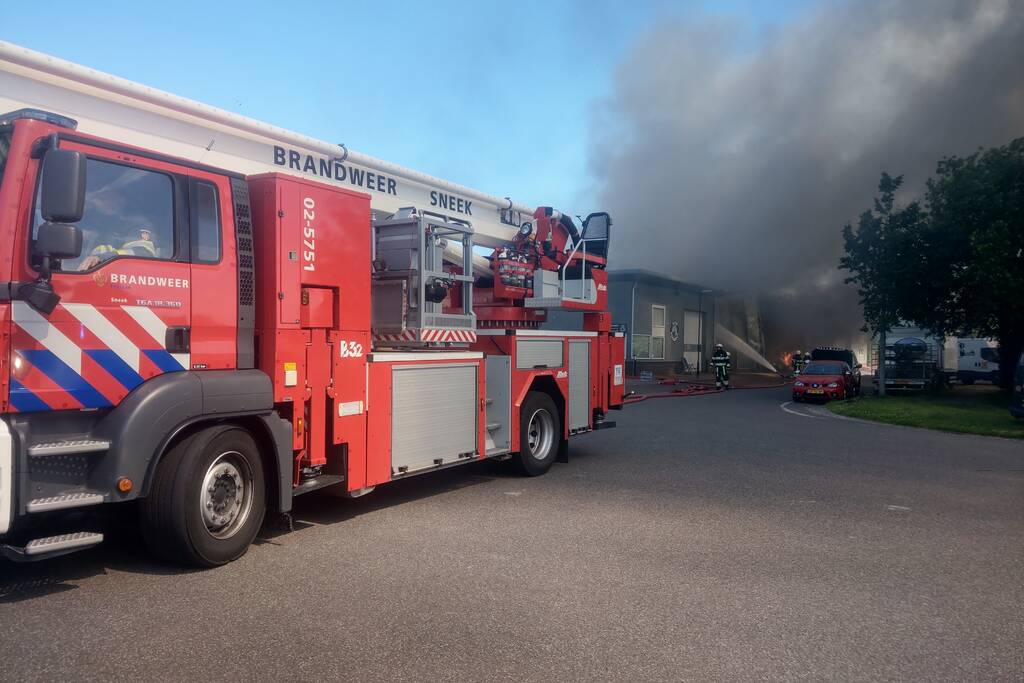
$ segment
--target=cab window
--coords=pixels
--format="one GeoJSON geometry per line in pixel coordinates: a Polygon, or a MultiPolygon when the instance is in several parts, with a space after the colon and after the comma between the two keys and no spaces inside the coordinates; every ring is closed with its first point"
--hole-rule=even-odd
{"type": "Polygon", "coordinates": [[[194,216],[194,228],[192,261],[199,263],[217,263],[220,259],[220,222],[217,189],[213,184],[207,182],[199,181],[194,184],[193,189],[195,200],[193,208],[194,216]]]}
{"type": "MultiPolygon", "coordinates": [[[[114,258],[171,259],[174,255],[174,186],[170,176],[163,173],[91,158],[87,162],[86,194],[83,217],[77,224],[83,235],[82,255],[76,259],[64,259],[58,269],[67,272],[91,270],[114,258]]],[[[37,203],[35,227],[42,222],[37,203]]]]}
{"type": "Polygon", "coordinates": [[[1,185],[12,138],[12,132],[9,130],[0,130],[0,185],[1,185]]]}

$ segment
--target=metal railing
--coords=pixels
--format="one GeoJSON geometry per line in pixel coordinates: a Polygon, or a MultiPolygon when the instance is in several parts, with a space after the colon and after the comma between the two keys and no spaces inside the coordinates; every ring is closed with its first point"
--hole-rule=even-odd
{"type": "Polygon", "coordinates": [[[588,299],[582,298],[585,294],[586,290],[586,275],[587,251],[586,246],[587,242],[593,242],[606,241],[608,238],[601,238],[587,239],[581,237],[574,245],[561,269],[559,287],[561,298],[585,303],[589,303],[588,299]],[[565,286],[567,281],[567,270],[573,259],[579,250],[582,245],[582,259],[580,271],[580,297],[565,297],[566,290],[565,286]]]}

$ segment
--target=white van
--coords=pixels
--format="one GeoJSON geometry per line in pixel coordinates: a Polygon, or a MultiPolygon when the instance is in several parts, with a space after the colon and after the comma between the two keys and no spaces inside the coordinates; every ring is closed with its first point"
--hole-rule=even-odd
{"type": "Polygon", "coordinates": [[[956,342],[958,351],[957,372],[957,377],[962,384],[971,384],[979,380],[998,384],[1000,377],[998,345],[994,340],[975,338],[958,338],[956,342]]]}

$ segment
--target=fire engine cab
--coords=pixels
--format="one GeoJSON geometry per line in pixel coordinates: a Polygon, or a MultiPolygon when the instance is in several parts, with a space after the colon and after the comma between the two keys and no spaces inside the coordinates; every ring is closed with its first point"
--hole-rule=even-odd
{"type": "Polygon", "coordinates": [[[581,225],[550,207],[533,209],[266,124],[8,44],[0,45],[0,139],[0,550],[9,560],[35,560],[92,546],[103,541],[81,510],[136,500],[144,536],[154,553],[168,560],[210,567],[243,555],[269,512],[288,513],[296,496],[319,489],[357,497],[388,481],[489,458],[507,459],[525,475],[540,475],[566,456],[569,436],[612,425],[605,415],[623,404],[623,337],[612,329],[607,307],[608,214],[592,213],[581,225]],[[544,326],[549,310],[580,311],[582,329],[558,332],[544,326]]]}

